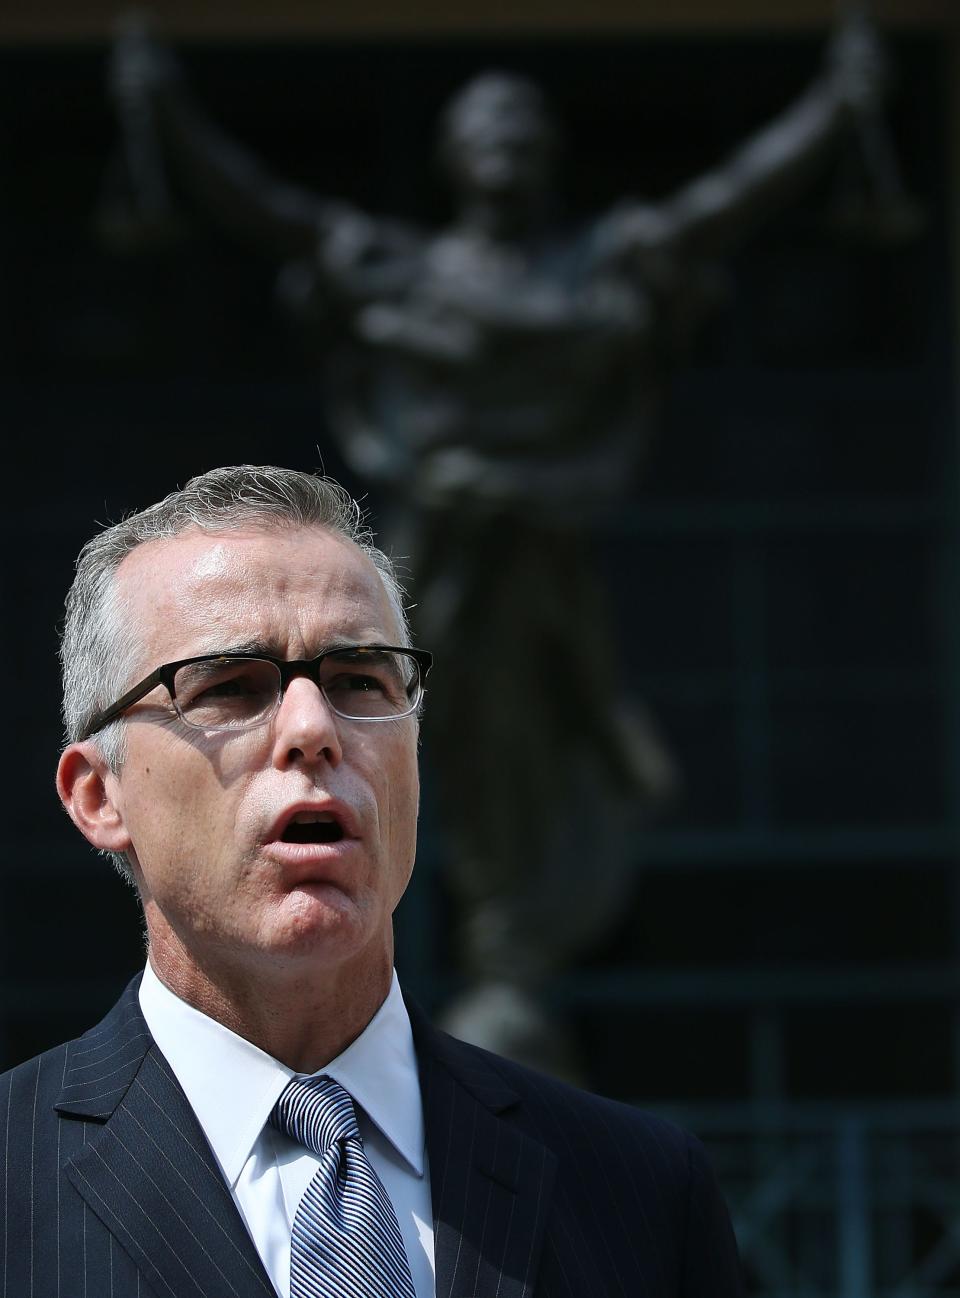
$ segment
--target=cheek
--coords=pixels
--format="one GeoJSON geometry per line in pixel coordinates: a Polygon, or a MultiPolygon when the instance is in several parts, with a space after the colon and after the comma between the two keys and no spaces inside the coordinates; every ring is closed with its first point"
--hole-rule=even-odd
{"type": "Polygon", "coordinates": [[[396,868],[409,874],[416,848],[417,821],[419,805],[419,778],[415,755],[409,756],[405,754],[405,760],[395,768],[396,772],[389,789],[390,825],[390,844],[396,858],[396,868]]]}
{"type": "Polygon", "coordinates": [[[143,760],[131,752],[122,776],[122,783],[126,790],[125,821],[142,868],[161,867],[164,862],[185,863],[199,853],[208,859],[213,842],[222,837],[224,821],[233,818],[227,816],[229,797],[206,760],[191,761],[183,754],[153,754],[143,760]]]}
{"type": "Polygon", "coordinates": [[[372,793],[376,802],[381,850],[385,855],[384,867],[394,874],[409,873],[415,849],[419,791],[419,779],[415,731],[406,733],[399,731],[389,736],[375,735],[364,737],[360,748],[354,750],[357,770],[372,793]]]}

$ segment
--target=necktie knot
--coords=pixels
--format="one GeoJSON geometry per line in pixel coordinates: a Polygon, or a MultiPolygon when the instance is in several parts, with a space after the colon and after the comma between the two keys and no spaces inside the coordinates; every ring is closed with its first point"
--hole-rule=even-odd
{"type": "Polygon", "coordinates": [[[329,1076],[293,1078],[286,1086],[270,1115],[271,1124],[316,1154],[321,1155],[334,1143],[353,1138],[359,1139],[359,1131],[352,1099],[345,1089],[329,1076]]]}

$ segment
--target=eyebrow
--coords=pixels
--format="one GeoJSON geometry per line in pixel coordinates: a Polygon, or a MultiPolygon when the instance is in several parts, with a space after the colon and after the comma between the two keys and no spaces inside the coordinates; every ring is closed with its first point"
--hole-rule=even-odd
{"type": "Polygon", "coordinates": [[[276,657],[277,644],[258,638],[251,638],[244,641],[236,642],[229,646],[213,648],[209,652],[227,657],[234,656],[261,655],[271,657],[276,657]]]}
{"type": "MultiPolygon", "coordinates": [[[[285,661],[284,655],[278,651],[279,646],[274,642],[270,642],[261,638],[253,637],[247,640],[238,642],[226,647],[211,648],[208,652],[212,655],[225,657],[238,656],[262,656],[285,661]]],[[[307,661],[321,654],[335,651],[361,648],[369,644],[383,643],[382,639],[334,639],[316,652],[307,655],[307,661]]]]}

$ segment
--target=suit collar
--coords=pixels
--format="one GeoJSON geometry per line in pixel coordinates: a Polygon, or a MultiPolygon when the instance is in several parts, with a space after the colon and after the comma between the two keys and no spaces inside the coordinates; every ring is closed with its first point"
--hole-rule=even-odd
{"type": "Polygon", "coordinates": [[[500,1073],[493,1057],[465,1045],[433,1028],[415,1006],[409,1006],[420,1063],[433,1201],[437,1298],[530,1298],[534,1287],[557,1163],[555,1156],[538,1140],[520,1130],[523,1114],[519,1095],[500,1073]]]}
{"type": "Polygon", "coordinates": [[[139,974],[126,988],[121,998],[101,1023],[78,1039],[68,1043],[62,1085],[55,1107],[59,1113],[85,1118],[106,1120],[118,1105],[136,1076],[152,1041],[140,1009],[137,995],[140,979],[139,974]]]}
{"type": "Polygon", "coordinates": [[[487,1109],[494,1113],[504,1112],[520,1102],[516,1091],[495,1067],[497,1057],[465,1044],[434,1026],[417,1003],[407,996],[406,1001],[415,1043],[421,1061],[427,1057],[447,1070],[459,1084],[487,1109]]]}

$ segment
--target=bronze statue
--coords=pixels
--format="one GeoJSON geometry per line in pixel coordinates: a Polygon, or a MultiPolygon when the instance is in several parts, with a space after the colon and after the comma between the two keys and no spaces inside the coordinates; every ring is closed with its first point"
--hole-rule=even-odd
{"type": "MultiPolygon", "coordinates": [[[[631,486],[655,425],[664,369],[717,299],[716,261],[816,175],[846,132],[875,111],[884,74],[872,29],[854,21],[833,37],[822,71],[801,97],[721,164],[660,201],[626,200],[570,230],[555,223],[553,196],[557,130],[540,89],[518,76],[488,72],[465,86],[442,116],[440,152],[457,199],[457,216],[448,229],[425,231],[284,185],[212,123],[191,98],[173,56],[134,27],[117,44],[113,81],[128,140],[145,140],[226,230],[276,252],[282,296],[304,323],[321,324],[329,419],[347,461],[396,505],[392,548],[412,568],[417,636],[439,653],[424,732],[445,831],[444,871],[462,926],[458,949],[473,985],[449,1017],[456,1032],[562,1072],[571,1066],[535,997],[542,980],[606,934],[629,890],[641,851],[634,831],[675,784],[672,762],[639,704],[623,699],[612,637],[583,541],[590,522],[631,486]]],[[[155,164],[139,163],[166,203],[155,164]]]]}

